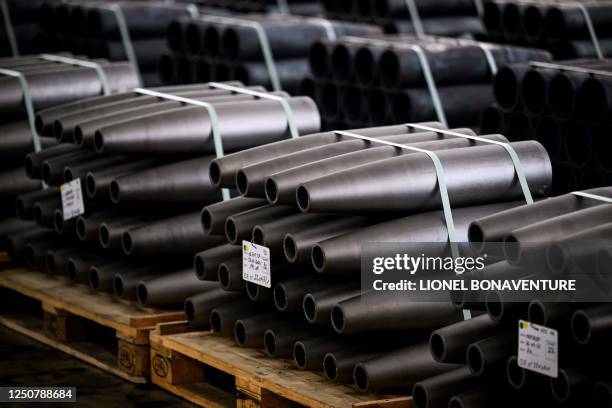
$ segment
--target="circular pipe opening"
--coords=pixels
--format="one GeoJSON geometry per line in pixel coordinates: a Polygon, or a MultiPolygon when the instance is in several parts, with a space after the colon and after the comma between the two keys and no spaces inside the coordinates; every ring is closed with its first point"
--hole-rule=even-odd
{"type": "Polygon", "coordinates": [[[201,221],[205,232],[209,233],[212,229],[212,217],[210,213],[206,208],[202,212],[201,217],[201,221]]]}
{"type": "Polygon", "coordinates": [[[356,76],[358,81],[364,84],[368,84],[372,82],[374,78],[375,64],[374,57],[371,51],[368,48],[364,47],[358,50],[355,57],[355,64],[356,76]]]}
{"type": "Polygon", "coordinates": [[[308,56],[310,68],[312,72],[315,76],[320,78],[328,75],[328,61],[329,57],[326,45],[320,42],[316,42],[311,48],[308,56]]]}
{"type": "Polygon", "coordinates": [[[332,73],[333,77],[340,81],[349,81],[351,74],[351,66],[354,65],[351,57],[349,49],[345,44],[339,44],[334,47],[331,58],[332,62],[332,73]]]}
{"type": "Polygon", "coordinates": [[[331,314],[331,319],[332,325],[336,332],[341,333],[344,331],[345,327],[345,321],[343,312],[341,308],[337,305],[333,307],[331,314]]]}
{"type": "Polygon", "coordinates": [[[90,198],[94,198],[96,194],[97,189],[96,188],[96,183],[95,178],[92,174],[88,174],[86,177],[85,181],[86,189],[87,193],[90,198]]]}
{"type": "Polygon", "coordinates": [[[44,123],[42,117],[38,115],[36,115],[35,120],[35,127],[37,131],[39,134],[43,134],[44,130],[44,123]]]}
{"type": "Polygon", "coordinates": [[[260,291],[259,287],[260,286],[251,282],[246,282],[245,286],[247,295],[250,299],[254,301],[258,299],[260,291]]]}
{"type": "Polygon", "coordinates": [[[203,259],[200,255],[196,255],[194,258],[194,267],[196,274],[197,277],[201,279],[201,278],[205,276],[205,264],[203,259]]]}
{"type": "Polygon", "coordinates": [[[523,14],[523,29],[527,37],[533,41],[537,41],[541,38],[543,30],[544,22],[544,18],[539,8],[539,7],[531,5],[532,6],[527,6],[523,14]]]}
{"type": "Polygon", "coordinates": [[[547,317],[544,305],[538,301],[532,301],[528,307],[528,313],[529,321],[536,324],[543,325],[547,325],[547,317]]]}
{"type": "Polygon", "coordinates": [[[125,231],[122,235],[121,244],[122,244],[122,248],[124,252],[127,256],[132,254],[134,249],[133,246],[133,239],[130,232],[129,231],[125,231]]]}
{"type": "Polygon", "coordinates": [[[110,243],[110,232],[108,226],[105,224],[101,224],[99,228],[99,239],[100,243],[103,248],[108,248],[108,247],[110,243]]]}
{"type": "Polygon", "coordinates": [[[73,134],[75,144],[80,145],[78,146],[83,146],[84,142],[83,132],[81,127],[80,126],[76,126],[74,130],[74,136],[73,134]]]}
{"type": "Polygon", "coordinates": [[[286,288],[282,284],[278,284],[274,289],[273,293],[275,306],[276,306],[278,310],[283,311],[287,308],[288,301],[287,296],[286,288]]]}
{"type": "Polygon", "coordinates": [[[511,235],[505,239],[503,246],[503,251],[507,261],[513,265],[517,265],[521,260],[521,243],[517,240],[515,236],[511,235]]]}
{"type": "Polygon", "coordinates": [[[269,330],[265,332],[264,339],[264,346],[265,350],[268,355],[273,357],[276,355],[277,351],[277,344],[275,336],[273,332],[269,330]]]}
{"type": "Polygon", "coordinates": [[[246,329],[243,322],[241,321],[237,321],[234,327],[234,334],[235,340],[239,345],[244,346],[246,342],[246,329]]]}
{"type": "Polygon", "coordinates": [[[303,309],[305,317],[307,321],[312,323],[316,320],[317,314],[317,309],[315,300],[313,294],[306,294],[303,300],[303,309]]]}
{"type": "Polygon", "coordinates": [[[16,200],[16,212],[19,218],[25,219],[25,204],[23,198],[19,197],[16,200]]]}
{"type": "Polygon", "coordinates": [[[265,191],[266,197],[270,203],[274,203],[273,204],[277,203],[278,199],[278,187],[276,181],[271,178],[267,178],[264,185],[265,187],[265,191]]]}
{"type": "Polygon", "coordinates": [[[258,245],[265,245],[264,232],[260,226],[256,226],[253,230],[252,237],[253,243],[257,244],[258,245]]]}
{"type": "MultiPolygon", "coordinates": [[[[175,50],[180,50],[182,47],[182,34],[183,30],[182,28],[182,24],[176,21],[172,21],[168,27],[167,34],[168,43],[170,47],[170,49],[175,50]]],[[[188,25],[186,32],[189,28],[188,25]]]]}
{"type": "Polygon", "coordinates": [[[588,317],[584,311],[579,310],[574,313],[571,320],[571,327],[574,339],[580,344],[584,345],[588,343],[591,337],[592,333],[590,322],[588,317]]]}
{"type": "Polygon", "coordinates": [[[612,393],[610,388],[606,384],[602,383],[597,383],[593,390],[594,408],[606,408],[612,406],[612,393]]]}
{"type": "Polygon", "coordinates": [[[521,389],[524,385],[526,379],[524,370],[518,366],[518,361],[516,357],[512,357],[507,361],[506,368],[506,372],[509,383],[513,388],[517,390],[521,389]]]}
{"type": "Polygon", "coordinates": [[[44,162],[42,166],[42,173],[43,179],[47,184],[51,184],[51,168],[49,164],[50,163],[44,162]]]}
{"type": "Polygon", "coordinates": [[[99,275],[98,271],[96,267],[92,267],[90,270],[89,275],[89,283],[91,288],[97,290],[99,286],[99,275]]]}
{"type": "Polygon", "coordinates": [[[103,135],[100,131],[96,131],[94,135],[94,144],[95,150],[99,153],[103,152],[104,150],[104,139],[103,135]]]}
{"type": "Polygon", "coordinates": [[[246,173],[241,170],[237,172],[236,179],[236,186],[238,190],[241,194],[246,195],[248,191],[248,178],[246,174],[246,173]]]}
{"type": "Polygon", "coordinates": [[[48,272],[53,274],[56,273],[56,264],[54,256],[50,251],[46,255],[46,267],[48,272]]]}
{"type": "Polygon", "coordinates": [[[363,365],[359,364],[355,366],[354,371],[354,378],[355,384],[360,391],[365,392],[368,388],[368,379],[367,372],[363,365]]]}
{"type": "Polygon", "coordinates": [[[376,123],[383,124],[387,122],[387,102],[383,90],[375,89],[368,92],[367,104],[368,108],[368,112],[372,120],[376,123]]]}
{"type": "Polygon", "coordinates": [[[562,137],[560,128],[556,121],[549,117],[544,117],[539,121],[536,129],[537,139],[544,146],[552,160],[557,159],[561,153],[562,149],[562,137]]]}
{"type": "Polygon", "coordinates": [[[504,313],[504,309],[503,302],[499,293],[494,291],[492,291],[488,293],[487,292],[485,306],[488,314],[491,319],[499,322],[502,318],[504,313]]]}
{"type": "Polygon", "coordinates": [[[528,112],[535,114],[539,114],[545,109],[547,101],[546,99],[547,91],[547,85],[542,73],[535,70],[530,70],[525,76],[521,85],[521,91],[523,102],[528,112]]]}
{"type": "Polygon", "coordinates": [[[483,358],[481,350],[477,347],[473,345],[469,345],[467,352],[467,362],[469,367],[474,374],[478,375],[482,374],[482,369],[483,371],[484,365],[483,358]]]}
{"type": "Polygon", "coordinates": [[[315,245],[314,245],[311,251],[311,258],[314,268],[319,272],[323,272],[325,268],[326,264],[325,254],[322,248],[317,244],[315,245]]]}
{"type": "Polygon", "coordinates": [[[419,384],[416,384],[413,389],[412,397],[414,401],[415,406],[419,407],[423,407],[427,406],[427,398],[428,400],[426,389],[419,384]]]}
{"type": "Polygon", "coordinates": [[[220,36],[219,32],[217,28],[213,26],[208,26],[204,32],[204,50],[202,50],[205,54],[212,57],[216,57],[219,53],[220,49],[220,36]]]}
{"type": "Polygon", "coordinates": [[[213,333],[219,333],[221,332],[222,324],[222,319],[220,314],[216,311],[212,311],[210,317],[211,328],[213,333]]]}
{"type": "Polygon", "coordinates": [[[512,109],[518,102],[518,92],[519,86],[517,77],[513,70],[509,67],[505,67],[500,69],[494,79],[494,92],[495,98],[499,105],[505,109],[512,109]]]}
{"type": "Polygon", "coordinates": [[[227,28],[224,32],[222,38],[222,42],[223,46],[224,54],[227,57],[231,60],[236,60],[240,52],[240,43],[238,35],[234,28],[227,28]]]}
{"type": "Polygon", "coordinates": [[[220,170],[219,164],[213,161],[210,165],[209,168],[209,176],[211,180],[211,181],[216,187],[220,187],[221,177],[221,168],[220,170]]]}
{"type": "Polygon", "coordinates": [[[229,242],[232,243],[236,243],[237,239],[237,228],[235,223],[233,219],[229,218],[226,221],[225,228],[226,236],[229,242]]]}
{"type": "Polygon", "coordinates": [[[299,341],[294,344],[293,354],[295,365],[300,369],[305,369],[307,362],[306,352],[304,344],[299,341]]]}
{"type": "Polygon", "coordinates": [[[70,280],[74,282],[76,278],[76,266],[73,260],[69,259],[66,265],[66,274],[70,280]]]}
{"type": "Polygon", "coordinates": [[[111,200],[117,205],[120,201],[120,186],[117,180],[113,180],[110,184],[110,190],[109,188],[110,196],[111,200]]]}
{"type": "MultiPolygon", "coordinates": [[[[193,24],[188,24],[185,30],[185,38],[186,48],[193,54],[198,54],[202,51],[201,42],[201,35],[199,27],[195,24],[191,23],[193,24]]],[[[171,38],[172,34],[170,30],[172,27],[168,30],[169,38],[171,38]]],[[[178,42],[182,41],[179,37],[178,42]]],[[[179,47],[174,49],[180,49],[180,45],[179,47]]],[[[171,47],[173,42],[170,42],[171,47]]],[[[177,35],[180,37],[180,33],[177,35]]]]}
{"type": "Polygon", "coordinates": [[[559,274],[566,271],[566,267],[568,260],[566,257],[562,247],[558,243],[553,243],[548,247],[547,252],[547,265],[551,272],[559,274]]]}
{"type": "Polygon", "coordinates": [[[58,120],[55,120],[53,124],[53,134],[55,138],[59,141],[62,140],[63,132],[63,127],[62,123],[58,120]]]}
{"type": "Polygon", "coordinates": [[[142,305],[146,305],[148,300],[148,291],[145,284],[141,282],[138,286],[137,293],[137,298],[138,302],[142,305]]]}
{"type": "Polygon", "coordinates": [[[309,193],[306,187],[302,185],[297,188],[296,193],[297,204],[301,211],[308,211],[309,207],[310,201],[309,193]]]}
{"type": "Polygon", "coordinates": [[[456,396],[454,396],[449,402],[449,408],[464,408],[463,402],[456,396]]]}
{"type": "Polygon", "coordinates": [[[430,346],[431,352],[435,359],[439,361],[443,360],[445,356],[446,352],[445,346],[445,342],[443,338],[440,334],[433,332],[430,338],[430,346]]]}
{"type": "Polygon", "coordinates": [[[81,240],[85,240],[86,238],[86,230],[87,230],[86,226],[86,222],[84,218],[79,216],[75,222],[76,226],[76,231],[77,237],[81,240]]]}
{"type": "Polygon", "coordinates": [[[122,298],[123,294],[124,287],[122,278],[119,276],[115,276],[113,280],[113,288],[115,295],[122,298]]]}
{"type": "Polygon", "coordinates": [[[468,231],[468,239],[471,244],[476,244],[479,248],[483,247],[485,242],[484,233],[481,227],[481,226],[476,223],[473,223],[469,226],[468,231]]]}
{"type": "Polygon", "coordinates": [[[334,355],[330,353],[328,353],[324,358],[323,369],[324,367],[324,372],[326,376],[329,380],[334,381],[337,377],[337,367],[336,360],[334,355]]]}
{"type": "Polygon", "coordinates": [[[72,170],[68,167],[65,167],[63,173],[63,179],[64,183],[67,183],[73,180],[74,178],[72,170]]]}
{"type": "Polygon", "coordinates": [[[230,272],[228,267],[224,264],[219,265],[218,274],[218,279],[220,284],[222,288],[227,289],[225,290],[229,289],[231,282],[230,272]]]}
{"type": "Polygon", "coordinates": [[[520,11],[518,5],[511,3],[507,3],[503,11],[502,16],[502,20],[503,28],[507,36],[515,38],[520,35],[521,25],[521,18],[520,11]]]}
{"type": "Polygon", "coordinates": [[[549,94],[548,98],[550,107],[554,115],[561,119],[568,119],[573,115],[575,108],[576,90],[572,81],[565,74],[557,74],[551,81],[548,90],[549,94]]]}
{"type": "Polygon", "coordinates": [[[545,17],[544,22],[544,28],[547,37],[551,40],[558,40],[566,36],[566,23],[565,18],[561,9],[552,7],[548,10],[545,17]]]}
{"type": "Polygon", "coordinates": [[[184,308],[186,317],[187,317],[187,320],[191,322],[195,319],[195,308],[192,301],[188,299],[185,302],[184,308]]]}
{"type": "Polygon", "coordinates": [[[388,87],[392,87],[396,86],[399,82],[400,70],[400,63],[398,57],[393,51],[389,50],[382,53],[379,63],[378,76],[382,84],[388,87]]]}
{"type": "Polygon", "coordinates": [[[485,2],[484,7],[484,24],[488,31],[494,31],[499,30],[501,23],[501,5],[493,2],[485,2]]]}
{"type": "Polygon", "coordinates": [[[293,237],[289,234],[284,237],[283,242],[283,247],[285,256],[288,261],[292,263],[296,261],[297,255],[297,248],[296,243],[293,237]]]}
{"type": "Polygon", "coordinates": [[[56,232],[61,234],[64,230],[64,221],[62,211],[58,209],[54,212],[53,219],[54,228],[56,232]]]}
{"type": "Polygon", "coordinates": [[[569,379],[567,375],[564,371],[560,370],[557,378],[551,378],[550,383],[553,396],[558,402],[564,402],[568,400],[570,395],[570,388],[571,390],[569,379]]]}

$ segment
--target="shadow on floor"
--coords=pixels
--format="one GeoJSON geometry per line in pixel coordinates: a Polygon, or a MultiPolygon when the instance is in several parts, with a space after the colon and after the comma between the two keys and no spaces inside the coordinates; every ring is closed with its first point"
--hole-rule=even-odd
{"type": "MultiPolygon", "coordinates": [[[[119,407],[125,408],[130,407],[146,408],[169,407],[193,407],[193,405],[162,390],[152,385],[143,385],[129,383],[49,347],[31,340],[21,335],[4,328],[0,327],[0,386],[77,386],[77,403],[63,404],[49,404],[50,407],[102,407],[106,408],[119,407]]],[[[29,405],[40,408],[48,404],[38,403],[29,405]]],[[[1,407],[10,405],[0,403],[1,407]]]]}

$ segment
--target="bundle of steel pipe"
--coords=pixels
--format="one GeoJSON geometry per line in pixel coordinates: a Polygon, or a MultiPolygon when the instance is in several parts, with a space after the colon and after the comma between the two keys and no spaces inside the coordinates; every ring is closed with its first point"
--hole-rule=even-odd
{"type": "Polygon", "coordinates": [[[583,13],[587,13],[598,41],[599,47],[605,56],[612,51],[612,31],[609,26],[612,21],[612,2],[607,0],[586,4],[583,9],[580,4],[561,5],[554,3],[535,0],[522,1],[508,0],[495,0],[486,2],[484,6],[484,12],[481,17],[489,39],[498,42],[520,44],[524,44],[551,51],[557,59],[582,58],[593,58],[598,56],[595,45],[590,33],[587,20],[583,13]]]}
{"type": "MultiPolygon", "coordinates": [[[[121,9],[117,13],[108,4],[88,2],[81,0],[64,4],[48,0],[42,4],[40,11],[40,24],[46,36],[56,43],[62,44],[62,48],[77,54],[117,61],[129,60],[131,47],[143,82],[147,87],[161,84],[158,71],[158,61],[167,50],[164,38],[166,27],[173,19],[190,16],[191,12],[187,4],[172,4],[162,1],[120,1],[115,3],[121,9]],[[131,44],[127,44],[121,30],[121,16],[125,22],[131,44]]],[[[211,10],[202,10],[203,13],[211,10]]]]}
{"type": "Polygon", "coordinates": [[[372,25],[330,21],[328,26],[319,20],[289,15],[273,14],[271,15],[230,15],[231,19],[217,21],[213,18],[183,18],[172,22],[168,28],[167,39],[173,54],[165,55],[160,61],[160,72],[164,83],[170,84],[203,82],[211,80],[220,81],[235,79],[250,85],[262,85],[270,88],[274,86],[273,73],[267,63],[262,45],[252,28],[243,24],[259,24],[265,32],[275,71],[281,88],[292,94],[298,94],[301,82],[308,74],[308,63],[307,59],[310,48],[316,41],[328,38],[328,29],[333,30],[337,36],[348,35],[362,36],[380,33],[380,29],[372,25]],[[242,25],[231,23],[233,21],[242,21],[242,25]]]}
{"type": "MultiPolygon", "coordinates": [[[[333,41],[324,40],[316,42],[310,50],[309,61],[312,76],[302,81],[301,94],[312,96],[320,107],[327,128],[345,128],[433,120],[438,117],[434,100],[425,75],[426,70],[423,66],[416,49],[420,46],[431,69],[431,78],[435,86],[447,121],[454,126],[472,126],[478,123],[481,113],[493,99],[490,84],[492,78],[490,62],[482,48],[482,44],[474,41],[459,41],[448,38],[387,35],[368,38],[343,37],[333,41]],[[473,101],[466,105],[465,100],[473,101]]],[[[486,45],[497,67],[525,61],[548,61],[551,54],[539,50],[503,45],[486,45]]]]}
{"type": "Polygon", "coordinates": [[[384,0],[337,1],[327,0],[322,3],[327,17],[341,20],[371,22],[383,27],[386,33],[415,33],[415,22],[413,18],[419,20],[424,33],[431,35],[466,37],[484,34],[483,26],[478,17],[476,3],[472,0],[446,0],[428,1],[419,0],[415,1],[416,15],[411,14],[408,8],[409,3],[402,1],[384,0]]]}
{"type": "Polygon", "coordinates": [[[501,132],[514,141],[532,139],[539,140],[546,148],[554,165],[553,194],[562,194],[572,191],[608,185],[612,180],[612,162],[606,153],[609,146],[608,132],[612,123],[612,64],[611,60],[587,59],[555,61],[554,65],[514,64],[501,68],[494,79],[495,104],[483,111],[481,118],[482,132],[501,132]]]}

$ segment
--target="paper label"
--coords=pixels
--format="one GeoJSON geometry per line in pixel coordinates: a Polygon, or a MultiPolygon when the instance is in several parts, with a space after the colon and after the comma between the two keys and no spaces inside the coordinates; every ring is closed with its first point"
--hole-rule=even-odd
{"type": "Polygon", "coordinates": [[[85,213],[84,205],[80,178],[75,179],[60,186],[61,195],[63,216],[64,220],[69,220],[85,213]]]}
{"type": "Polygon", "coordinates": [[[558,374],[558,331],[547,327],[538,325],[523,320],[519,320],[518,342],[518,366],[550,377],[557,378],[558,374]]]}
{"type": "Polygon", "coordinates": [[[243,262],[243,280],[268,288],[271,288],[270,249],[264,246],[257,245],[247,241],[243,241],[242,244],[243,250],[243,254],[242,258],[243,262]]]}

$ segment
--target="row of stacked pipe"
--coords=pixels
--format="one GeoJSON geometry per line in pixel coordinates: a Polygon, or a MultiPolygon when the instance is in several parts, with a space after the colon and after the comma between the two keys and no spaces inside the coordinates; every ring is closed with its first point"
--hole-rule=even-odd
{"type": "MultiPolygon", "coordinates": [[[[20,194],[41,189],[41,182],[28,178],[23,169],[25,155],[35,150],[34,142],[24,102],[25,98],[19,79],[15,77],[2,75],[0,80],[0,196],[1,200],[0,219],[15,216],[14,199],[20,194]]],[[[38,55],[19,58],[0,58],[0,68],[21,72],[28,83],[33,107],[37,111],[80,99],[99,95],[102,91],[102,85],[95,69],[42,59],[38,55]]],[[[108,87],[111,92],[124,92],[139,85],[137,74],[128,63],[113,63],[103,60],[98,60],[108,80],[108,87]]],[[[58,145],[54,138],[42,135],[40,142],[42,148],[46,149],[58,145]]],[[[79,60],[90,61],[86,58],[77,56],[79,60]]],[[[66,54],[61,55],[67,57],[74,57],[66,54]]]]}
{"type": "Polygon", "coordinates": [[[415,46],[421,47],[429,64],[447,120],[451,126],[473,126],[478,124],[481,112],[490,105],[493,99],[491,84],[493,76],[485,53],[481,47],[488,47],[498,67],[513,63],[532,61],[548,61],[551,57],[547,52],[526,48],[491,45],[430,37],[419,38],[392,35],[367,38],[345,37],[332,41],[322,40],[313,45],[309,57],[311,77],[303,80],[300,93],[311,96],[320,106],[326,129],[341,129],[398,123],[434,120],[438,118],[430,91],[415,46]]]}
{"type": "MultiPolygon", "coordinates": [[[[608,359],[603,351],[612,333],[611,308],[609,301],[610,268],[612,264],[612,249],[609,244],[612,233],[612,207],[603,199],[567,194],[514,208],[474,220],[468,230],[469,241],[477,254],[489,253],[492,244],[503,244],[503,259],[479,271],[468,274],[464,279],[530,279],[534,271],[546,271],[545,276],[555,279],[578,278],[582,284],[587,276],[606,294],[600,298],[593,292],[580,295],[570,292],[560,293],[538,300],[540,294],[516,298],[507,292],[462,292],[456,299],[457,305],[472,309],[472,313],[487,312],[479,317],[434,331],[430,338],[431,351],[438,362],[467,364],[471,373],[493,382],[480,391],[469,391],[451,400],[450,407],[484,406],[514,406],[526,404],[530,406],[574,406],[604,408],[612,406],[612,382],[608,373],[608,359]],[[517,323],[521,319],[558,331],[558,375],[547,376],[520,367],[517,357],[518,350],[517,323]]],[[[444,384],[454,392],[474,387],[474,377],[464,370],[463,375],[440,377],[438,382],[430,381],[431,386],[444,384]]],[[[417,404],[433,395],[430,388],[415,386],[413,395],[417,404]]],[[[601,187],[583,192],[610,200],[612,187],[601,187]]]]}
{"type": "Polygon", "coordinates": [[[319,0],[227,0],[198,0],[193,2],[195,3],[210,7],[221,8],[225,8],[234,12],[243,13],[247,13],[251,12],[258,13],[274,12],[287,13],[294,15],[315,16],[320,14],[322,8],[319,0]]]}
{"type": "Polygon", "coordinates": [[[185,18],[172,22],[168,28],[168,45],[173,53],[164,56],[160,62],[160,72],[165,84],[190,83],[212,80],[238,80],[250,85],[272,86],[271,77],[257,32],[249,24],[260,24],[265,33],[281,87],[285,91],[296,94],[302,81],[308,74],[308,54],[312,45],[317,41],[328,37],[330,28],[337,36],[350,35],[360,36],[380,33],[380,29],[372,25],[331,21],[326,24],[323,20],[276,14],[274,15],[233,15],[229,17],[242,21],[242,25],[228,24],[207,17],[201,18],[185,18]]]}
{"type": "Polygon", "coordinates": [[[7,14],[6,19],[3,18],[0,24],[0,57],[16,56],[44,52],[59,51],[58,47],[47,40],[43,34],[38,23],[39,9],[45,0],[31,0],[27,1],[15,0],[5,0],[7,14]],[[16,50],[13,50],[9,39],[11,30],[15,40],[16,46],[16,50]],[[7,19],[10,23],[10,28],[6,23],[7,19]],[[17,51],[17,55],[13,52],[17,51]]]}
{"type": "MultiPolygon", "coordinates": [[[[111,3],[82,0],[68,2],[48,0],[41,6],[38,21],[50,43],[60,44],[59,49],[81,55],[86,55],[92,58],[103,58],[113,61],[125,61],[128,56],[115,12],[110,8],[119,7],[126,23],[130,39],[141,77],[145,85],[150,86],[160,85],[158,66],[159,59],[166,51],[165,34],[167,25],[174,19],[191,15],[189,5],[184,3],[172,3],[161,1],[119,1],[111,3]]],[[[201,10],[208,13],[213,10],[201,10]]]]}
{"type": "MultiPolygon", "coordinates": [[[[226,240],[205,233],[200,226],[200,211],[203,205],[221,200],[221,193],[213,188],[208,177],[208,164],[215,156],[211,119],[205,109],[126,90],[109,96],[100,96],[38,111],[36,117],[37,132],[46,137],[53,137],[60,144],[27,155],[20,171],[39,187],[43,180],[48,188],[19,195],[15,201],[18,217],[5,220],[0,227],[3,245],[14,260],[59,276],[67,276],[71,282],[86,284],[101,292],[115,292],[120,298],[136,300],[139,284],[146,282],[138,298],[144,305],[166,308],[181,308],[186,297],[211,287],[196,278],[191,266],[195,252],[221,244],[226,240]],[[63,219],[60,185],[79,179],[84,199],[85,214],[71,219],[63,219]],[[22,220],[28,221],[24,229],[22,220]]],[[[213,88],[207,84],[159,88],[153,90],[212,104],[215,110],[219,128],[224,136],[224,149],[227,153],[285,138],[289,130],[283,108],[278,101],[235,92],[244,89],[239,82],[223,84],[238,87],[231,90],[213,88]]],[[[274,92],[274,97],[285,97],[295,116],[295,127],[303,134],[319,131],[320,121],[316,105],[307,97],[290,98],[285,92],[274,92]]],[[[247,87],[246,92],[268,93],[263,87],[247,87]]],[[[32,137],[25,127],[23,137],[32,137]]]]}
{"type": "MultiPolygon", "coordinates": [[[[439,1],[421,0],[415,0],[414,4],[424,32],[430,35],[476,37],[484,34],[484,29],[477,12],[477,0],[443,0],[439,1]]],[[[386,33],[415,33],[415,26],[408,8],[409,1],[399,0],[346,0],[342,1],[324,0],[323,4],[326,16],[330,18],[352,21],[361,21],[376,24],[383,27],[386,33]]]]}
{"type": "MultiPolygon", "coordinates": [[[[428,388],[426,400],[415,400],[418,407],[446,406],[451,396],[486,383],[459,364],[436,361],[427,342],[432,330],[462,321],[462,311],[450,302],[434,303],[416,301],[404,293],[363,291],[360,284],[362,247],[365,243],[438,242],[448,250],[448,236],[432,162],[427,156],[391,146],[372,143],[331,132],[325,132],[261,146],[213,160],[210,166],[210,178],[215,186],[237,190],[243,195],[203,208],[201,220],[204,231],[226,238],[226,244],[197,253],[194,262],[195,274],[203,281],[217,282],[221,287],[196,295],[185,302],[186,316],[193,326],[231,337],[242,347],[262,348],[272,358],[293,358],[298,369],[324,373],[329,380],[344,384],[354,384],[361,392],[410,394],[415,384],[428,388]],[[266,246],[271,254],[271,288],[242,280],[242,240],[266,246]],[[471,382],[457,387],[454,383],[468,372],[471,382]],[[438,375],[456,388],[441,390],[438,375]]],[[[469,224],[475,220],[522,204],[522,192],[515,178],[512,162],[504,149],[481,141],[476,142],[458,135],[475,135],[470,129],[453,129],[455,135],[445,136],[437,132],[445,126],[435,122],[421,124],[420,131],[404,125],[355,129],[351,133],[437,152],[447,173],[450,199],[455,209],[453,213],[459,239],[465,243],[469,224]]],[[[512,144],[523,163],[530,189],[536,197],[546,196],[552,177],[547,151],[537,142],[524,141],[512,144]]],[[[506,141],[502,135],[484,135],[490,141],[506,141]]]]}
{"type": "Polygon", "coordinates": [[[612,183],[612,162],[608,154],[610,144],[608,134],[612,120],[612,62],[608,60],[586,59],[554,62],[562,66],[535,66],[528,64],[519,64],[507,66],[499,71],[494,81],[495,104],[484,111],[481,126],[484,132],[498,132],[506,135],[512,140],[537,139],[546,147],[555,167],[554,194],[560,194],[576,190],[606,185],[612,183]]]}
{"type": "Polygon", "coordinates": [[[533,0],[522,1],[508,0],[486,0],[482,20],[487,32],[487,36],[491,41],[527,45],[549,50],[558,59],[583,58],[594,58],[598,56],[595,43],[591,35],[588,19],[591,21],[600,48],[604,55],[612,53],[612,31],[610,30],[612,2],[608,0],[593,2],[552,2],[533,0]],[[589,17],[585,17],[585,10],[589,17]]]}

